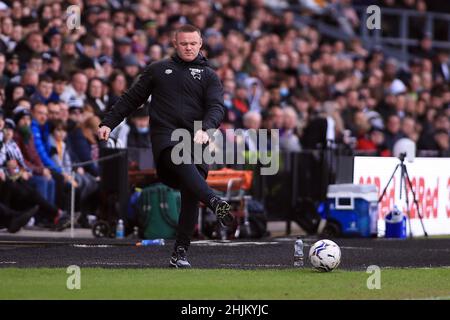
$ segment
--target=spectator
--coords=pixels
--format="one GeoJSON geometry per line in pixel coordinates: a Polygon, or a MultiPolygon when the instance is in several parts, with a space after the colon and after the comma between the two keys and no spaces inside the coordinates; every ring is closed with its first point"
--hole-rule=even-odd
{"type": "Polygon", "coordinates": [[[51,77],[47,75],[40,75],[38,85],[36,90],[30,98],[34,104],[39,103],[45,104],[46,106],[49,102],[53,102],[57,101],[53,95],[52,96],[53,90],[53,83],[51,77]]]}
{"type": "Polygon", "coordinates": [[[54,120],[59,120],[61,115],[61,107],[59,103],[57,102],[49,102],[47,106],[48,114],[48,118],[49,122],[56,121],[54,120]]]}
{"type": "Polygon", "coordinates": [[[449,157],[450,155],[450,138],[448,130],[443,129],[439,129],[434,132],[434,133],[433,137],[437,147],[436,149],[438,152],[438,156],[443,157],[449,157]]]}
{"type": "Polygon", "coordinates": [[[149,106],[145,103],[144,106],[140,108],[131,115],[130,131],[127,138],[127,147],[129,151],[129,161],[136,164],[141,168],[154,168],[154,163],[150,133],[151,128],[149,124],[150,120],[148,110],[149,106]]]}
{"type": "Polygon", "coordinates": [[[99,149],[97,137],[97,134],[96,134],[100,124],[100,119],[97,117],[93,115],[93,116],[88,117],[81,123],[81,127],[84,138],[86,139],[89,144],[90,153],[91,157],[93,160],[97,160],[99,157],[99,149]]]}
{"type": "Polygon", "coordinates": [[[20,85],[24,87],[25,89],[25,94],[28,96],[32,96],[32,95],[36,90],[39,80],[39,74],[35,71],[30,69],[26,69],[23,74],[20,78],[20,85]]]}
{"type": "Polygon", "coordinates": [[[283,128],[280,134],[280,147],[281,151],[294,152],[300,152],[301,148],[300,142],[297,130],[298,126],[298,119],[296,111],[291,107],[287,107],[283,109],[284,119],[284,123],[283,128]]]}
{"type": "Polygon", "coordinates": [[[17,54],[8,54],[5,56],[6,60],[6,64],[3,73],[4,77],[7,77],[9,81],[11,81],[19,76],[20,72],[20,63],[19,58],[17,54]]]}
{"type": "Polygon", "coordinates": [[[52,160],[59,169],[60,169],[66,183],[72,184],[75,188],[78,187],[78,183],[73,179],[71,175],[72,169],[72,162],[64,141],[67,134],[65,124],[60,120],[54,120],[51,125],[50,134],[48,139],[49,149],[49,154],[52,160]]]}
{"type": "Polygon", "coordinates": [[[139,62],[137,58],[134,54],[126,55],[123,59],[123,65],[124,73],[126,80],[127,87],[131,87],[131,86],[136,79],[140,71],[140,66],[139,62]]]}
{"type": "MultiPolygon", "coordinates": [[[[72,161],[76,163],[88,161],[93,161],[91,144],[84,135],[82,127],[83,123],[83,110],[82,105],[69,105],[69,119],[67,123],[67,143],[70,154],[72,161]]],[[[98,177],[99,173],[97,165],[95,163],[91,163],[83,168],[94,177],[98,177]]]]}
{"type": "Polygon", "coordinates": [[[14,139],[22,152],[26,166],[31,169],[32,175],[30,182],[34,188],[38,190],[38,191],[45,200],[51,204],[55,204],[55,182],[52,177],[50,170],[44,166],[35,147],[33,135],[31,129],[31,114],[29,110],[25,109],[18,109],[14,114],[14,120],[17,129],[14,134],[14,139]]]}
{"type": "Polygon", "coordinates": [[[109,82],[111,90],[109,94],[108,101],[108,110],[126,90],[126,86],[127,84],[125,75],[121,72],[114,72],[111,76],[109,80],[109,82]]]}
{"type": "Polygon", "coordinates": [[[244,115],[243,122],[245,130],[244,139],[243,143],[245,144],[245,149],[252,152],[258,152],[258,147],[257,130],[261,128],[261,120],[262,120],[261,116],[258,112],[250,111],[244,115]]]}
{"type": "Polygon", "coordinates": [[[437,53],[436,62],[434,66],[434,78],[441,82],[445,83],[450,84],[450,64],[449,55],[447,51],[441,50],[437,53]]]}
{"type": "Polygon", "coordinates": [[[272,122],[272,125],[274,129],[280,129],[283,127],[284,119],[283,110],[278,106],[271,106],[269,110],[269,116],[272,122]]]}
{"type": "Polygon", "coordinates": [[[108,102],[108,97],[104,94],[104,90],[103,81],[99,78],[93,78],[89,80],[87,96],[87,101],[94,109],[95,115],[101,118],[104,114],[107,108],[108,102]]]}
{"type": "Polygon", "coordinates": [[[69,118],[69,108],[68,104],[62,101],[61,101],[58,103],[59,107],[59,114],[58,119],[62,120],[66,125],[69,118]]]}
{"type": "Polygon", "coordinates": [[[90,197],[98,191],[98,184],[94,177],[85,171],[83,167],[72,168],[73,164],[66,146],[65,139],[67,135],[66,126],[64,122],[60,120],[55,120],[52,124],[51,135],[49,141],[51,149],[51,153],[52,159],[62,170],[65,182],[76,188],[76,194],[75,209],[77,212],[81,211],[79,222],[84,226],[88,226],[87,215],[88,213],[86,209],[95,207],[90,200],[90,197]],[[74,176],[72,176],[72,171],[74,172],[74,176]]]}
{"type": "Polygon", "coordinates": [[[243,115],[249,111],[249,105],[247,97],[247,87],[241,84],[237,86],[235,95],[231,100],[231,104],[230,111],[228,112],[232,112],[235,120],[234,119],[234,124],[236,128],[242,128],[243,126],[243,115]]]}
{"type": "Polygon", "coordinates": [[[0,41],[0,48],[2,48],[1,52],[10,52],[14,50],[17,43],[12,39],[13,27],[13,19],[10,17],[4,17],[1,19],[0,26],[1,30],[0,41]]]}
{"type": "Polygon", "coordinates": [[[412,52],[416,55],[422,58],[429,59],[431,59],[435,54],[435,52],[432,47],[432,34],[428,32],[424,32],[422,36],[419,43],[419,47],[415,50],[412,52]]]}
{"type": "Polygon", "coordinates": [[[376,127],[372,127],[366,136],[358,138],[357,143],[356,150],[362,152],[366,153],[373,156],[391,156],[392,154],[390,150],[386,146],[384,142],[384,131],[381,129],[376,127]]]}
{"type": "Polygon", "coordinates": [[[72,99],[81,100],[83,103],[86,99],[86,94],[88,82],[87,76],[82,72],[78,71],[73,74],[70,85],[65,88],[64,92],[60,95],[60,99],[67,103],[72,99]]]}
{"type": "Polygon", "coordinates": [[[4,54],[2,53],[0,53],[0,85],[5,86],[7,83],[9,79],[4,73],[6,64],[6,58],[4,54]]]}
{"type": "Polygon", "coordinates": [[[416,122],[414,118],[410,116],[407,116],[401,120],[401,130],[404,135],[408,138],[417,143],[419,139],[420,132],[417,128],[416,122]]]}
{"type": "Polygon", "coordinates": [[[150,118],[148,112],[149,105],[145,105],[132,114],[131,118],[130,131],[128,137],[127,146],[130,148],[146,148],[151,149],[150,130],[150,124],[149,126],[150,118]]]}
{"type": "Polygon", "coordinates": [[[390,114],[392,115],[388,116],[387,121],[385,132],[385,139],[386,147],[392,152],[395,144],[398,140],[404,137],[404,135],[401,131],[401,121],[399,116],[395,114],[390,114]]]}
{"type": "MultiPolygon", "coordinates": [[[[40,55],[44,50],[44,43],[42,34],[38,30],[34,30],[26,35],[25,39],[18,44],[14,51],[18,56],[20,60],[20,63],[24,65],[24,64],[29,62],[34,54],[40,55]]],[[[30,19],[32,19],[31,17],[30,15],[30,19]]],[[[33,22],[35,21],[30,21],[33,22]]]]}
{"type": "Polygon", "coordinates": [[[69,36],[64,39],[62,43],[61,56],[61,71],[64,76],[68,76],[78,71],[76,64],[78,59],[78,55],[76,51],[76,41],[71,37],[69,36]]]}
{"type": "Polygon", "coordinates": [[[64,74],[60,73],[58,73],[53,75],[53,92],[54,100],[59,102],[62,99],[60,98],[64,91],[66,87],[67,82],[67,78],[64,74]]]}
{"type": "Polygon", "coordinates": [[[14,140],[13,141],[15,126],[14,121],[10,119],[6,119],[4,127],[2,146],[1,152],[3,153],[2,159],[3,158],[7,168],[6,175],[10,178],[20,178],[27,182],[31,178],[32,172],[25,163],[24,158],[20,149],[14,140]]]}
{"type": "Polygon", "coordinates": [[[418,149],[427,150],[439,150],[439,147],[436,141],[435,136],[435,131],[445,131],[450,135],[450,120],[448,116],[443,112],[437,113],[432,109],[431,109],[433,117],[431,123],[425,124],[424,128],[418,142],[418,149]]]}
{"type": "Polygon", "coordinates": [[[54,162],[51,158],[50,153],[49,137],[50,135],[50,124],[48,121],[48,110],[47,106],[41,103],[39,103],[33,106],[32,113],[33,117],[31,125],[31,128],[34,140],[34,143],[39,156],[44,166],[55,172],[59,173],[63,172],[61,170],[54,162]]]}

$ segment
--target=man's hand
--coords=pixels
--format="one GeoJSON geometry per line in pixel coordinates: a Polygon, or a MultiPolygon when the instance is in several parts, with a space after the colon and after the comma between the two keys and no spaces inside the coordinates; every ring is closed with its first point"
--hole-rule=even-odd
{"type": "Polygon", "coordinates": [[[194,138],[194,142],[198,144],[204,144],[208,142],[209,141],[209,137],[207,133],[208,132],[206,132],[202,130],[198,130],[195,134],[194,138]]]}
{"type": "Polygon", "coordinates": [[[47,180],[51,180],[52,179],[52,175],[50,170],[48,168],[44,168],[43,171],[43,178],[44,176],[47,180]]]}
{"type": "Polygon", "coordinates": [[[110,128],[106,126],[103,126],[98,129],[98,136],[100,140],[104,140],[107,141],[109,137],[111,130],[110,128]]]}
{"type": "Polygon", "coordinates": [[[32,174],[26,171],[22,171],[21,174],[21,178],[26,181],[27,181],[31,178],[32,174]]]}
{"type": "Polygon", "coordinates": [[[76,188],[78,187],[78,183],[76,181],[71,175],[65,173],[63,174],[64,180],[65,182],[70,184],[76,188]]]}

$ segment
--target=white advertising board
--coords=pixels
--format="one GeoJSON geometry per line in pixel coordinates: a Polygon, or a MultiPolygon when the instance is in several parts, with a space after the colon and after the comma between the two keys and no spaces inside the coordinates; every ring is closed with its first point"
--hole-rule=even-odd
{"type": "MultiPolygon", "coordinates": [[[[450,158],[417,158],[412,162],[404,161],[406,166],[419,208],[426,232],[430,235],[450,234],[450,158]]],[[[405,190],[403,185],[400,193],[400,180],[401,172],[400,165],[388,187],[385,194],[378,207],[379,214],[378,227],[380,237],[384,235],[385,225],[384,216],[396,206],[407,216],[409,212],[412,233],[415,237],[424,235],[422,227],[413,198],[413,194],[408,187],[409,210],[407,210],[405,190]]],[[[358,184],[376,184],[380,197],[396,167],[400,162],[399,158],[387,157],[354,157],[353,183],[358,184]]],[[[409,221],[407,225],[409,236],[409,221]]]]}

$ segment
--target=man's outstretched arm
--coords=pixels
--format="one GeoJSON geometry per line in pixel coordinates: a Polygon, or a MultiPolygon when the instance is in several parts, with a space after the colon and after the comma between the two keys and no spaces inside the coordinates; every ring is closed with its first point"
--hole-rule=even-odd
{"type": "Polygon", "coordinates": [[[140,75],[137,81],[133,84],[131,88],[126,91],[113,106],[103,119],[99,127],[98,134],[100,140],[107,140],[111,131],[122,122],[124,118],[125,118],[133,112],[144,103],[146,102],[152,91],[153,87],[153,78],[151,65],[148,65],[140,75]]]}

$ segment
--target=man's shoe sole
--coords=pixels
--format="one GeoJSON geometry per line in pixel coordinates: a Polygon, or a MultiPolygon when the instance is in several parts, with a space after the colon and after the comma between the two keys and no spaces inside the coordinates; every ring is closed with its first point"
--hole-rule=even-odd
{"type": "Polygon", "coordinates": [[[219,203],[216,209],[216,215],[219,221],[223,227],[231,226],[233,224],[234,220],[234,216],[230,213],[231,209],[231,205],[225,202],[219,203]]]}
{"type": "Polygon", "coordinates": [[[170,260],[170,267],[175,268],[186,269],[191,268],[191,265],[183,267],[178,266],[177,263],[172,262],[172,260],[170,260]]]}
{"type": "MultiPolygon", "coordinates": [[[[71,219],[72,218],[68,217],[69,218],[64,224],[55,226],[54,230],[60,232],[70,227],[71,225],[71,219]]],[[[79,212],[75,212],[74,215],[74,226],[77,223],[79,218],[80,218],[81,214],[79,212]]]]}

